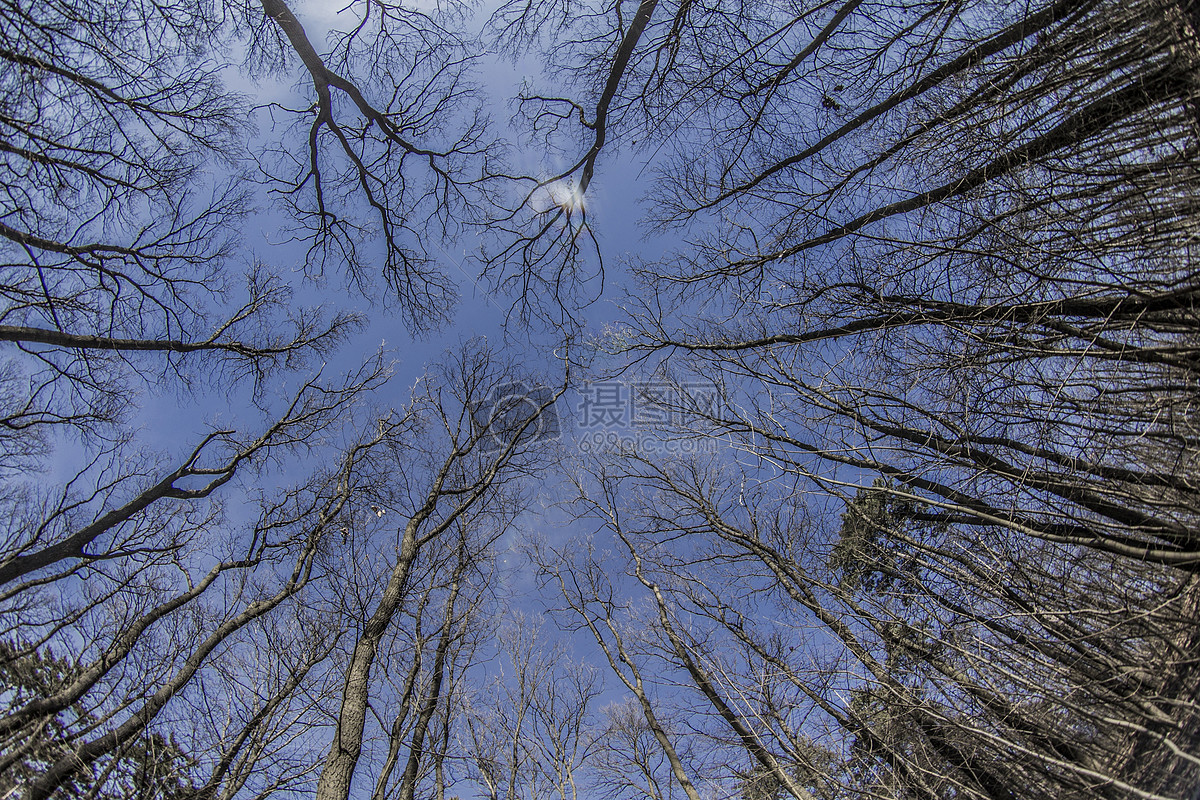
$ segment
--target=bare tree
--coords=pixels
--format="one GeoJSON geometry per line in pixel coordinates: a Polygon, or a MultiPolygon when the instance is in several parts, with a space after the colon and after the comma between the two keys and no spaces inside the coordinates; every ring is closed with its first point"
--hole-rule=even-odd
{"type": "Polygon", "coordinates": [[[799,798],[842,796],[923,797],[1121,796],[1186,797],[1194,787],[1198,764],[1186,746],[1196,736],[1191,696],[1196,677],[1188,650],[1196,632],[1195,584],[1190,575],[1077,547],[1010,538],[1001,527],[985,533],[929,518],[919,505],[896,505],[881,484],[852,502],[831,548],[827,524],[772,484],[746,486],[728,466],[694,461],[658,463],[628,459],[595,472],[597,482],[585,486],[584,510],[614,533],[627,555],[627,573],[642,585],[655,616],[655,635],[646,639],[662,668],[657,679],[690,687],[686,696],[665,696],[658,703],[688,712],[692,734],[719,750],[727,781],[739,779],[799,798]]]}
{"type": "MultiPolygon", "coordinates": [[[[356,684],[336,686],[330,676],[371,672],[373,650],[398,616],[421,616],[469,583],[447,579],[445,539],[461,538],[460,568],[475,571],[518,496],[514,481],[536,467],[536,418],[511,431],[486,428],[472,414],[503,374],[480,350],[441,372],[439,382],[405,411],[363,420],[363,405],[389,374],[381,355],[342,382],[301,377],[363,321],[357,313],[292,308],[295,286],[240,251],[253,200],[244,168],[260,145],[245,123],[253,101],[229,87],[230,52],[244,52],[241,78],[264,74],[298,57],[316,93],[312,109],[286,113],[308,126],[306,157],[288,163],[291,146],[268,144],[278,158],[262,158],[263,175],[309,239],[309,272],[339,271],[371,297],[365,238],[377,223],[391,298],[415,328],[443,317],[453,290],[436,248],[486,209],[495,153],[466,75],[476,52],[452,29],[453,16],[364,2],[355,24],[321,54],[287,4],[83,3],[0,7],[0,165],[5,203],[0,213],[0,343],[9,353],[0,369],[0,500],[10,522],[0,539],[4,705],[0,719],[0,765],[4,791],[26,795],[162,793],[208,798],[293,791],[337,769],[319,767],[329,713],[338,719],[333,762],[363,709],[356,684]],[[248,399],[236,420],[156,453],[134,429],[137,392],[156,387],[181,395],[213,389],[248,399]],[[403,509],[410,512],[386,591],[364,631],[334,583],[338,570],[403,509]],[[414,570],[422,576],[427,604],[407,609],[414,570]],[[57,487],[47,466],[68,468],[57,487]],[[241,412],[267,419],[248,425],[241,412]]],[[[451,704],[437,683],[459,664],[463,611],[450,599],[429,665],[415,674],[412,722],[393,738],[406,749],[398,786],[410,798],[447,747],[451,704]]]]}
{"type": "Polygon", "coordinates": [[[291,290],[265,266],[235,258],[235,231],[246,212],[248,196],[233,179],[223,185],[211,168],[237,158],[245,129],[238,109],[243,99],[223,87],[210,45],[223,25],[203,8],[181,4],[48,3],[28,8],[10,3],[0,15],[6,45],[0,53],[4,83],[2,156],[4,210],[0,225],[0,339],[6,352],[0,375],[0,467],[8,474],[37,467],[62,433],[83,434],[91,440],[120,440],[131,393],[144,386],[142,374],[162,373],[165,383],[191,384],[207,373],[218,380],[262,379],[281,370],[303,367],[307,358],[331,350],[358,322],[358,316],[289,308],[291,290]]]}
{"type": "Polygon", "coordinates": [[[728,408],[708,420],[714,430],[732,430],[820,482],[836,468],[886,474],[902,494],[920,495],[967,523],[1008,526],[1017,533],[1186,568],[1195,561],[1195,501],[1185,476],[1195,465],[1192,427],[1195,276],[1190,268],[1191,216],[1179,203],[1194,189],[1193,32],[1182,8],[1059,4],[1009,20],[940,11],[879,47],[867,36],[851,55],[888,54],[880,97],[857,100],[847,121],[792,156],[741,179],[738,164],[722,165],[719,185],[687,184],[716,194],[709,205],[734,220],[736,206],[756,210],[757,222],[726,232],[670,268],[647,265],[643,273],[654,294],[634,317],[640,348],[669,352],[727,386],[728,408]],[[700,285],[715,290],[713,316],[681,327],[662,312],[673,292],[700,285]],[[802,169],[812,178],[812,189],[794,186],[802,169]],[[951,154],[936,144],[963,141],[951,154]]]}
{"type": "MultiPolygon", "coordinates": [[[[49,729],[56,731],[60,755],[28,781],[27,797],[45,797],[98,764],[138,745],[172,701],[188,692],[198,674],[250,644],[264,617],[291,608],[311,580],[316,558],[354,492],[359,449],[351,448],[336,467],[262,496],[258,518],[239,530],[212,495],[240,472],[267,473],[247,462],[280,457],[310,443],[314,432],[345,414],[383,375],[378,364],[339,387],[309,381],[266,434],[241,441],[230,431],[212,433],[186,460],[184,467],[157,481],[143,481],[114,464],[112,472],[81,473],[63,495],[14,497],[14,510],[28,527],[15,529],[5,555],[6,661],[14,666],[68,651],[72,657],[40,697],[8,697],[0,732],[4,739],[3,769],[18,763],[49,729]],[[114,508],[107,506],[131,490],[134,497],[114,508]]],[[[320,661],[325,637],[310,628],[313,637],[300,649],[320,661]]],[[[315,662],[303,656],[293,669],[303,674],[315,662]]],[[[243,742],[227,751],[223,761],[236,758],[246,737],[236,734],[243,742]]],[[[264,687],[271,686],[270,672],[260,675],[264,687]]]]}
{"type": "Polygon", "coordinates": [[[216,798],[310,790],[329,798],[437,796],[468,782],[495,798],[577,797],[577,775],[623,797],[956,798],[1194,796],[1198,638],[1196,208],[1200,138],[1200,10],[1185,0],[722,3],[506,3],[487,31],[510,54],[534,44],[555,54],[554,87],[527,86],[518,111],[559,164],[531,177],[507,168],[470,75],[485,48],[463,26],[469,8],[356,0],[331,32],[283,0],[215,6],[167,2],[0,4],[0,347],[0,504],[10,522],[0,540],[0,788],[32,797],[142,793],[216,798]],[[540,398],[491,396],[515,372],[475,342],[428,376],[402,413],[361,411],[387,372],[378,359],[342,382],[297,378],[362,322],[355,313],[290,308],[294,285],[237,249],[252,201],[245,164],[286,213],[312,279],[338,275],[365,297],[393,304],[415,331],[445,320],[455,291],[442,250],[474,224],[493,235],[483,267],[524,318],[547,317],[562,330],[604,277],[585,197],[616,148],[647,152],[658,175],[650,220],[688,239],[671,258],[636,264],[626,329],[612,348],[676,385],[673,435],[721,438],[733,451],[708,461],[620,455],[579,482],[579,513],[611,538],[591,548],[537,554],[570,629],[590,641],[628,695],[588,729],[598,687],[587,670],[564,671],[514,630],[501,643],[514,674],[478,690],[496,541],[526,504],[527,479],[547,474],[540,398]],[[267,421],[217,427],[164,457],[131,430],[134,390],[160,383],[185,393],[208,385],[243,390],[267,421]],[[243,78],[303,74],[302,99],[258,107],[271,141],[244,126],[253,101],[228,88],[234,70],[243,78]],[[715,405],[692,403],[683,387],[696,377],[718,386],[715,405]],[[54,449],[75,465],[56,486],[45,468],[54,449]]]}
{"type": "MultiPolygon", "coordinates": [[[[599,483],[596,513],[626,547],[630,572],[658,608],[659,658],[679,671],[714,717],[708,740],[734,743],[793,797],[817,791],[795,777],[824,771],[850,791],[902,796],[1188,796],[1197,780],[1188,750],[1194,670],[1184,653],[1195,632],[1192,581],[1197,562],[1195,233],[1198,19],[1191,4],[1068,2],[1017,5],[992,3],[736,5],[642,4],[644,33],[630,40],[623,7],[514,6],[554,31],[572,73],[597,86],[619,66],[626,138],[654,131],[667,153],[651,214],[690,236],[673,258],[638,265],[628,325],[613,348],[679,382],[679,433],[720,438],[748,456],[738,469],[627,460],[599,483]],[[824,727],[845,768],[804,753],[809,714],[824,727]],[[804,621],[788,632],[757,625],[757,602],[780,604],[804,621]],[[720,387],[715,407],[687,403],[685,385],[697,377],[720,387]],[[871,577],[852,590],[825,562],[836,540],[841,566],[871,577]],[[796,691],[793,719],[771,692],[796,691]],[[740,649],[731,661],[716,646],[730,636],[740,649]],[[1143,683],[1147,663],[1167,682],[1143,683]],[[851,522],[835,523],[847,503],[851,522]]],[[[539,113],[548,126],[576,118],[548,104],[539,113]]]]}
{"type": "MultiPolygon", "coordinates": [[[[734,405],[750,412],[711,421],[802,463],[810,452],[854,468],[889,474],[909,488],[987,524],[1179,565],[1193,562],[1194,499],[1166,465],[1194,464],[1190,439],[1195,321],[1190,194],[1194,191],[1196,23],[1190,7],[1168,3],[1125,6],[1068,2],[1005,9],[986,3],[900,5],[848,3],[795,8],[639,6],[640,37],[618,7],[571,21],[559,5],[512,6],[510,27],[525,36],[558,25],[581,81],[599,81],[616,69],[616,91],[628,110],[626,126],[687,131],[666,143],[682,152],[663,172],[656,211],[665,222],[694,224],[695,242],[671,261],[640,266],[641,284],[630,295],[634,352],[673,356],[677,364],[729,382],[734,405]],[[778,407],[754,408],[756,391],[765,384],[778,407]],[[812,125],[796,127],[797,109],[811,110],[812,125]],[[829,431],[829,442],[802,435],[818,426],[829,431]],[[950,464],[975,484],[947,475],[950,464]]],[[[574,118],[545,108],[538,120],[574,118]]]]}
{"type": "Polygon", "coordinates": [[[40,527],[23,554],[11,558],[3,599],[12,613],[5,660],[12,670],[66,649],[74,655],[39,697],[9,694],[0,728],[4,743],[0,772],[25,765],[28,798],[45,798],[66,786],[109,792],[124,772],[97,777],[93,765],[131,764],[131,754],[160,732],[190,730],[180,757],[192,761],[185,773],[198,797],[232,796],[244,790],[269,792],[302,786],[317,776],[319,790],[328,793],[343,769],[351,777],[362,753],[375,658],[381,651],[393,658],[389,670],[413,664],[400,705],[413,713],[390,728],[391,751],[377,775],[380,792],[411,797],[434,763],[452,704],[450,674],[472,609],[485,594],[490,546],[522,506],[520,478],[539,466],[543,444],[526,432],[537,416],[527,416],[519,428],[480,426],[477,405],[505,375],[486,351],[472,344],[426,380],[406,411],[373,417],[331,468],[320,468],[294,488],[262,491],[259,519],[241,532],[211,499],[248,460],[282,457],[288,450],[311,446],[313,433],[342,418],[381,377],[378,366],[339,391],[310,382],[268,434],[241,445],[229,434],[209,438],[227,445],[232,455],[210,470],[193,453],[189,471],[171,479],[206,478],[194,493],[161,492],[148,502],[133,501],[75,532],[67,524],[98,504],[96,496],[51,507],[61,521],[40,527]],[[325,738],[319,758],[313,740],[325,714],[334,715],[333,745],[325,738]],[[189,709],[214,707],[228,708],[205,724],[187,723],[189,709]],[[441,620],[432,639],[420,630],[428,610],[441,620]],[[416,655],[398,647],[411,632],[416,655]],[[48,752],[59,754],[39,769],[33,765],[48,752]],[[400,619],[411,619],[416,628],[397,630],[400,619]],[[334,650],[349,647],[345,663],[334,650]],[[505,436],[497,451],[487,447],[505,436]]]}
{"type": "MultiPolygon", "coordinates": [[[[552,396],[540,407],[515,419],[510,408],[491,409],[488,421],[514,424],[480,426],[477,411],[497,385],[507,382],[503,366],[481,345],[471,345],[458,354],[453,364],[427,379],[421,401],[436,426],[423,431],[424,437],[395,442],[392,457],[407,460],[402,481],[378,488],[375,502],[380,515],[394,515],[402,521],[396,535],[395,557],[383,573],[379,591],[371,592],[345,673],[344,690],[331,746],[316,789],[319,798],[348,798],[362,751],[374,667],[380,645],[405,601],[413,572],[423,555],[471,519],[489,528],[482,540],[459,545],[483,553],[522,507],[518,478],[540,468],[539,450],[544,449],[538,437],[529,435],[541,424],[539,416],[558,395],[552,396]]],[[[448,638],[439,644],[430,693],[411,733],[411,759],[401,783],[400,796],[411,796],[430,719],[440,700],[438,689],[446,668],[448,638]]],[[[461,576],[450,583],[451,596],[444,605],[451,616],[461,576]]],[[[493,398],[521,410],[526,408],[524,397],[493,398]]],[[[450,636],[452,619],[443,622],[442,629],[450,636]]],[[[469,556],[462,552],[457,558],[462,565],[469,556]]]]}
{"type": "Polygon", "coordinates": [[[566,553],[547,547],[537,552],[536,560],[548,581],[557,588],[563,604],[562,611],[570,615],[566,623],[568,630],[586,631],[595,641],[612,673],[629,692],[628,707],[611,707],[609,726],[600,746],[599,769],[608,776],[600,781],[615,793],[642,792],[653,798],[669,798],[681,793],[690,800],[701,798],[695,775],[702,764],[691,759],[689,738],[680,734],[659,705],[654,691],[659,665],[643,663],[654,656],[653,643],[644,641],[641,620],[630,620],[628,595],[620,591],[607,565],[602,563],[591,545],[580,548],[573,542],[566,553]],[[647,749],[647,737],[654,739],[655,750],[647,749]]]}
{"type": "Polygon", "coordinates": [[[561,644],[550,646],[538,623],[520,613],[503,623],[497,634],[500,665],[490,680],[476,689],[465,715],[461,746],[467,753],[470,780],[493,800],[579,800],[592,784],[588,779],[596,753],[597,741],[593,706],[602,688],[599,672],[569,658],[561,644]]]}
{"type": "Polygon", "coordinates": [[[439,266],[446,256],[437,243],[458,232],[459,224],[479,218],[491,184],[501,178],[500,143],[487,133],[486,118],[467,73],[481,52],[452,26],[467,10],[454,2],[431,12],[390,2],[354,2],[341,11],[352,24],[331,34],[330,47],[324,54],[285,0],[264,0],[257,18],[250,17],[255,57],[270,62],[298,62],[312,83],[312,105],[292,110],[275,103],[270,110],[293,117],[305,135],[303,148],[281,143],[273,147],[274,165],[267,168],[272,191],[289,209],[298,238],[308,243],[308,268],[318,275],[337,265],[360,290],[370,286],[375,249],[367,245],[368,235],[377,231],[383,242],[383,276],[404,315],[417,328],[444,321],[454,295],[454,281],[439,266]]]}

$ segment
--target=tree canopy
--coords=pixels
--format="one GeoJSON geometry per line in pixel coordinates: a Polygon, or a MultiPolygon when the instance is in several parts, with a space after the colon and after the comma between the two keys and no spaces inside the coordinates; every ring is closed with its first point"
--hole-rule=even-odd
{"type": "Polygon", "coordinates": [[[1129,798],[1195,800],[1200,794],[1200,303],[1200,2],[1181,0],[928,1],[516,0],[491,5],[355,0],[346,3],[0,0],[0,506],[0,791],[9,797],[588,800],[1129,798]],[[398,323],[402,367],[375,332],[398,323]],[[589,415],[601,395],[628,405],[608,414],[589,415]],[[637,213],[640,234],[605,224],[637,213]]]}

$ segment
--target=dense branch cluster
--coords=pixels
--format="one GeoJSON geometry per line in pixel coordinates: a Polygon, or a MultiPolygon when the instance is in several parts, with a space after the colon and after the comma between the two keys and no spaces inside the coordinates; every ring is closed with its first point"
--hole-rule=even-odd
{"type": "Polygon", "coordinates": [[[478,21],[469,5],[353,0],[332,24],[300,3],[0,2],[0,510],[0,795],[37,800],[53,797],[577,800],[1129,798],[1195,800],[1200,792],[1200,272],[1200,4],[1191,0],[924,1],[512,0],[478,21]],[[588,369],[658,383],[656,442],[708,440],[707,456],[614,451],[573,458],[540,434],[579,373],[578,313],[601,293],[624,292],[620,314],[588,369]],[[452,320],[455,254],[468,246],[489,298],[510,304],[505,352],[472,338],[447,354],[397,400],[386,355],[346,355],[371,313],[394,315],[419,334],[452,320]],[[646,218],[676,249],[611,268],[589,195],[619,154],[639,156],[653,178],[646,218]],[[509,129],[488,108],[487,59],[533,52],[547,65],[521,88],[509,129]],[[564,372],[539,384],[510,348],[528,327],[550,323],[564,372]],[[221,407],[197,433],[139,429],[166,395],[221,407]],[[512,589],[513,540],[541,580],[512,589]],[[545,153],[531,169],[516,169],[509,134],[545,153]],[[296,298],[345,290],[351,299],[302,308],[296,298]],[[505,607],[528,589],[540,617],[505,607]],[[284,98],[258,86],[293,80],[284,98]]]}
{"type": "Polygon", "coordinates": [[[285,4],[87,3],[5,4],[0,9],[0,124],[3,386],[0,497],[8,523],[0,540],[3,700],[0,728],[0,789],[6,796],[225,797],[293,792],[315,784],[324,797],[346,796],[365,743],[380,795],[412,794],[429,776],[464,689],[461,680],[492,586],[494,543],[523,506],[523,484],[539,463],[538,444],[521,429],[490,430],[473,415],[495,386],[522,376],[479,342],[468,342],[427,374],[398,412],[377,399],[393,370],[383,355],[369,355],[347,371],[320,365],[366,321],[360,311],[298,308],[293,297],[308,288],[261,259],[244,231],[257,217],[252,204],[279,198],[307,244],[310,273],[332,272],[375,300],[371,269],[385,280],[383,303],[418,329],[449,314],[453,282],[432,257],[464,225],[482,217],[494,158],[465,72],[475,55],[441,16],[373,2],[356,9],[358,24],[321,53],[285,4]],[[314,100],[309,110],[264,109],[310,125],[299,173],[285,169],[294,146],[252,131],[253,100],[229,88],[230,75],[294,74],[293,60],[309,73],[314,100]],[[163,431],[143,437],[135,397],[225,395],[226,417],[190,443],[163,431]],[[379,736],[390,735],[390,753],[376,761],[379,736]],[[268,191],[255,197],[255,171],[268,191]]]}
{"type": "MultiPolygon", "coordinates": [[[[749,22],[732,9],[719,23],[746,38],[677,59],[707,73],[671,83],[678,95],[646,106],[649,120],[692,129],[661,174],[659,220],[705,232],[668,263],[642,263],[621,348],[687,382],[701,377],[721,387],[716,408],[679,407],[687,433],[726,438],[751,458],[723,464],[610,461],[581,492],[588,509],[626,544],[630,571],[657,606],[659,635],[642,655],[694,690],[677,708],[705,708],[716,762],[744,758],[790,796],[981,797],[1189,797],[1198,784],[1195,753],[1197,507],[1197,276],[1195,265],[1200,29],[1193,4],[1060,2],[1032,8],[987,3],[886,5],[849,3],[749,22]],[[697,139],[718,145],[684,150],[697,139]]],[[[618,612],[594,586],[567,603],[581,615],[618,612]]],[[[550,558],[547,569],[590,574],[594,565],[550,558]]],[[[703,775],[714,761],[671,766],[703,775]]]]}

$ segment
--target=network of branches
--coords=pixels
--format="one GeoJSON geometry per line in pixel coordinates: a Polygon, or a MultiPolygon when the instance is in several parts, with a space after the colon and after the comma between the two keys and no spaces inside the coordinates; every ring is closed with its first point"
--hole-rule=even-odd
{"type": "Polygon", "coordinates": [[[350,0],[332,13],[318,2],[0,1],[0,509],[0,795],[6,798],[493,800],[1016,800],[1020,798],[1200,799],[1200,3],[1196,0],[770,0],[513,0],[497,5],[350,0]],[[582,452],[554,420],[584,380],[654,382],[652,440],[712,446],[582,452]],[[452,328],[462,279],[506,311],[503,348],[469,335],[400,390],[390,352],[362,349],[364,327],[394,317],[413,338],[452,328]],[[606,230],[591,207],[597,188],[633,162],[649,177],[639,213],[668,255],[638,258],[628,232],[606,230]],[[490,73],[507,59],[536,74],[506,97],[490,73]],[[186,429],[171,421],[205,405],[223,410],[186,429]],[[583,319],[619,309],[600,336],[583,319]]]}

